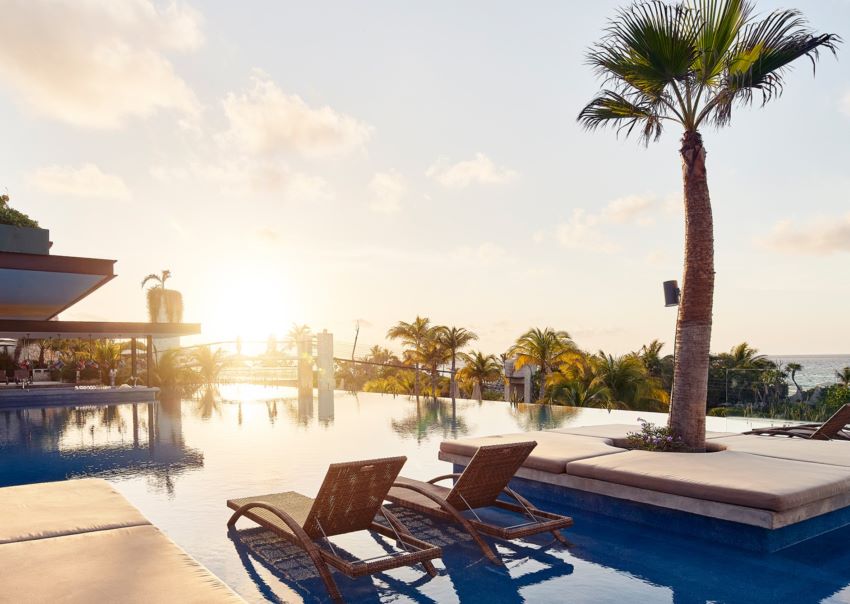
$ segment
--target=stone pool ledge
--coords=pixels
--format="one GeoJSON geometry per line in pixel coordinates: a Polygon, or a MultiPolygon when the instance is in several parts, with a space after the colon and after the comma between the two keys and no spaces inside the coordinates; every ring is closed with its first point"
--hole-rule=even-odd
{"type": "Polygon", "coordinates": [[[208,570],[183,551],[106,482],[97,478],[0,488],[0,581],[3,600],[13,602],[106,602],[145,603],[176,599],[186,603],[236,604],[245,602],[208,570]]]}
{"type": "Polygon", "coordinates": [[[850,442],[795,439],[709,432],[708,444],[713,453],[693,454],[629,451],[622,447],[628,432],[637,430],[637,426],[614,424],[443,441],[438,458],[453,463],[458,471],[465,466],[479,445],[536,439],[538,446],[517,474],[511,486],[527,496],[553,505],[579,509],[756,551],[775,551],[850,524],[850,442]]]}

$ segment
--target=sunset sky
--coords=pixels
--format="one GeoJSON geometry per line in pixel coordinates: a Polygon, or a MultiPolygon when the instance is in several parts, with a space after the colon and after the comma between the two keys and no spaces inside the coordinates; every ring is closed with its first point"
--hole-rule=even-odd
{"type": "MultiPolygon", "coordinates": [[[[283,336],[293,321],[327,329],[348,343],[359,318],[362,346],[381,343],[389,325],[422,314],[439,323],[469,327],[481,336],[480,349],[500,353],[528,326],[565,328],[584,349],[625,353],[654,338],[672,342],[676,310],[664,307],[661,282],[681,276],[683,231],[677,130],[671,129],[649,149],[608,132],[585,133],[574,118],[599,87],[582,55],[624,0],[588,2],[267,2],[108,0],[13,0],[5,2],[0,27],[0,183],[17,207],[50,229],[54,254],[115,258],[118,278],[62,316],[79,320],[145,320],[141,277],[168,267],[185,300],[186,320],[203,322],[204,338],[283,336]]],[[[850,343],[850,49],[844,44],[837,59],[823,54],[815,78],[807,61],[797,63],[778,102],[737,110],[730,129],[704,131],[715,220],[717,279],[712,350],[726,350],[743,339],[772,354],[847,353],[850,343]]],[[[816,29],[850,38],[850,0],[792,0],[816,29]]],[[[759,0],[761,12],[781,6],[778,1],[759,0]]]]}

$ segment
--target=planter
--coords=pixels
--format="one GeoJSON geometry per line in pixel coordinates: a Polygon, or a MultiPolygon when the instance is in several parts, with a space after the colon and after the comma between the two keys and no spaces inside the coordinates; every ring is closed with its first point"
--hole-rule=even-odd
{"type": "Polygon", "coordinates": [[[0,224],[0,252],[9,252],[35,254],[39,254],[44,255],[48,254],[51,246],[49,239],[49,230],[45,229],[13,226],[0,224]]]}

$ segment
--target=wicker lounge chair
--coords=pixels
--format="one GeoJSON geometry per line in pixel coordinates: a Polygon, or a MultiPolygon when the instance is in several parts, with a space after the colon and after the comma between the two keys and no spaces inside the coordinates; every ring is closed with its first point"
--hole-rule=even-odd
{"type": "Polygon", "coordinates": [[[850,404],[845,404],[840,408],[829,418],[821,424],[816,423],[791,426],[755,429],[744,433],[758,435],[797,437],[815,440],[850,440],[850,432],[844,428],[850,423],[850,404]]]}
{"type": "Polygon", "coordinates": [[[436,571],[430,561],[441,556],[440,548],[415,538],[403,524],[382,505],[386,495],[406,460],[404,456],[398,457],[332,464],[315,499],[293,492],[289,492],[228,500],[227,505],[235,511],[228,522],[228,527],[233,527],[238,519],[244,516],[305,550],[316,567],[332,598],[340,601],[341,595],[327,565],[329,565],[353,578],[394,568],[422,563],[428,573],[435,577],[436,571]],[[394,539],[402,551],[365,560],[354,560],[340,556],[327,538],[331,536],[361,531],[370,530],[394,539]],[[388,525],[376,523],[375,518],[380,511],[388,525]],[[328,548],[319,546],[320,541],[326,541],[328,548]]]}
{"type": "Polygon", "coordinates": [[[502,563],[492,549],[482,538],[481,533],[507,541],[545,532],[551,532],[559,542],[566,544],[570,543],[558,531],[574,524],[570,517],[540,510],[508,487],[508,483],[537,444],[533,441],[516,443],[480,446],[463,472],[439,476],[427,482],[400,477],[389,491],[387,500],[397,505],[434,517],[459,523],[471,536],[488,559],[497,564],[502,563]],[[528,520],[512,526],[501,526],[481,519],[475,510],[492,507],[522,515],[528,520]],[[434,483],[451,478],[457,479],[452,488],[439,486],[434,483]],[[497,499],[501,495],[506,495],[517,503],[497,499]]]}

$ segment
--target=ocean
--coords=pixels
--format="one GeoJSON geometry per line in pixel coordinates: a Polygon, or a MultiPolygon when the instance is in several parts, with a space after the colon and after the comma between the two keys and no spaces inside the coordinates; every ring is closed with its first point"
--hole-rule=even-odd
{"type": "Polygon", "coordinates": [[[835,372],[850,365],[850,354],[845,355],[768,355],[768,359],[780,363],[784,366],[790,363],[797,363],[802,366],[802,370],[797,372],[796,381],[804,388],[811,388],[818,385],[828,385],[836,382],[835,372]]]}

